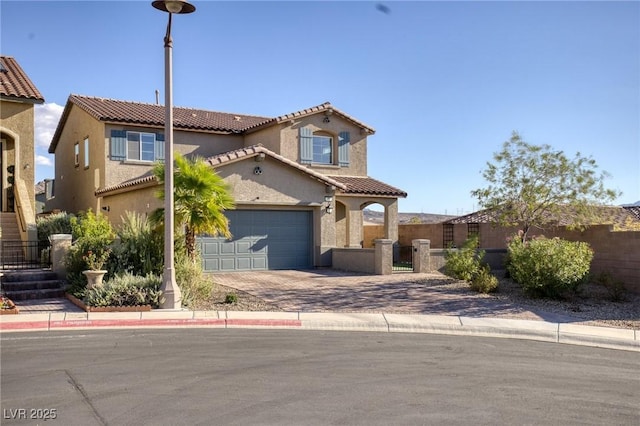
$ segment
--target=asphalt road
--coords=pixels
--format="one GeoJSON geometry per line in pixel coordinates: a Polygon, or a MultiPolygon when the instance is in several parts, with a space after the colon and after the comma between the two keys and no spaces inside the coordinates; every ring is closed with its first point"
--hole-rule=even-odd
{"type": "Polygon", "coordinates": [[[633,352],[515,340],[414,334],[198,329],[172,329],[164,330],[115,330],[6,334],[1,336],[1,424],[82,425],[283,425],[546,424],[595,424],[638,425],[640,421],[640,354],[633,352]]]}

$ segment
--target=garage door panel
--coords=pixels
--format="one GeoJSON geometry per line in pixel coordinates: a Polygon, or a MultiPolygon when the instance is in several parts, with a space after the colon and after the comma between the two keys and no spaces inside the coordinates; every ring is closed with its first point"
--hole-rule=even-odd
{"type": "Polygon", "coordinates": [[[230,223],[230,230],[233,236],[231,240],[220,238],[202,237],[198,239],[202,248],[203,260],[203,266],[206,271],[254,270],[308,268],[312,266],[312,215],[310,211],[300,211],[235,210],[226,213],[230,223]]]}

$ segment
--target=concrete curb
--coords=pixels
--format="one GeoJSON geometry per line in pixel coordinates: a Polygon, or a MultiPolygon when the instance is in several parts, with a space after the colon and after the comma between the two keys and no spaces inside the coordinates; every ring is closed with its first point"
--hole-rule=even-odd
{"type": "Polygon", "coordinates": [[[440,334],[520,339],[634,351],[640,352],[640,330],[588,326],[564,323],[553,323],[544,321],[433,315],[399,314],[275,312],[207,311],[176,311],[156,310],[149,312],[96,313],[91,312],[8,315],[0,316],[0,332],[50,331],[103,328],[107,329],[122,328],[164,328],[187,327],[275,329],[354,331],[404,333],[440,334]]]}

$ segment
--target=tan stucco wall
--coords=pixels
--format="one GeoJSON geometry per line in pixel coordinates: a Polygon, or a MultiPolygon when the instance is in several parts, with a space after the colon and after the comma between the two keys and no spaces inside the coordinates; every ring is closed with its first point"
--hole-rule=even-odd
{"type": "MultiPolygon", "coordinates": [[[[0,131],[6,142],[2,147],[3,152],[2,163],[3,169],[1,187],[5,192],[8,185],[6,179],[6,167],[15,163],[15,178],[23,180],[28,194],[28,199],[19,201],[24,204],[29,203],[31,212],[35,212],[35,192],[34,188],[35,164],[34,154],[35,150],[34,121],[34,105],[30,103],[0,101],[0,131]]],[[[6,204],[6,192],[3,193],[3,204],[6,204]]]]}
{"type": "Polygon", "coordinates": [[[103,184],[105,177],[105,151],[102,143],[104,132],[104,124],[90,117],[87,113],[74,105],[70,112],[65,126],[60,136],[55,152],[55,185],[54,198],[46,203],[46,210],[57,209],[73,213],[86,210],[90,208],[95,211],[98,209],[97,199],[93,192],[103,184]],[[85,168],[84,164],[85,152],[84,139],[89,138],[89,167],[85,168]],[[77,142],[79,146],[79,165],[75,166],[74,146],[77,142]]]}
{"type": "Polygon", "coordinates": [[[160,185],[154,185],[149,187],[113,195],[106,196],[101,199],[101,211],[110,221],[116,227],[120,226],[122,217],[126,211],[134,211],[143,215],[150,215],[154,210],[163,206],[163,202],[154,195],[160,189],[160,185]],[[108,207],[108,211],[102,209],[102,207],[108,207]]]}
{"type": "MultiPolygon", "coordinates": [[[[206,158],[220,153],[238,149],[243,146],[242,136],[236,135],[224,135],[179,131],[174,130],[174,152],[189,156],[197,155],[206,158]]],[[[109,160],[111,129],[164,134],[164,128],[136,127],[117,125],[106,125],[104,136],[104,156],[108,166],[105,180],[103,187],[113,186],[127,180],[136,178],[148,172],[152,169],[154,163],[133,161],[109,160]]]]}
{"type": "Polygon", "coordinates": [[[361,132],[361,129],[350,122],[334,115],[329,123],[324,123],[324,114],[317,114],[295,119],[251,134],[246,137],[246,145],[261,143],[267,148],[295,162],[300,162],[300,155],[299,128],[308,127],[315,131],[323,131],[334,137],[334,157],[335,165],[331,166],[321,165],[309,165],[309,167],[323,174],[334,175],[367,176],[367,135],[361,132]],[[343,131],[348,131],[350,135],[350,165],[346,167],[337,166],[337,144],[338,134],[343,131]]]}

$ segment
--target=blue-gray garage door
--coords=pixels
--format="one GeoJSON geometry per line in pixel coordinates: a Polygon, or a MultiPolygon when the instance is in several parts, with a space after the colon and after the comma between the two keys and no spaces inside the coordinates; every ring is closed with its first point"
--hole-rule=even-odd
{"type": "Polygon", "coordinates": [[[203,267],[206,272],[225,271],[241,271],[279,269],[304,269],[312,267],[312,211],[245,210],[236,210],[225,212],[230,222],[230,229],[233,236],[231,240],[222,238],[202,237],[198,239],[203,260],[203,267]]]}

